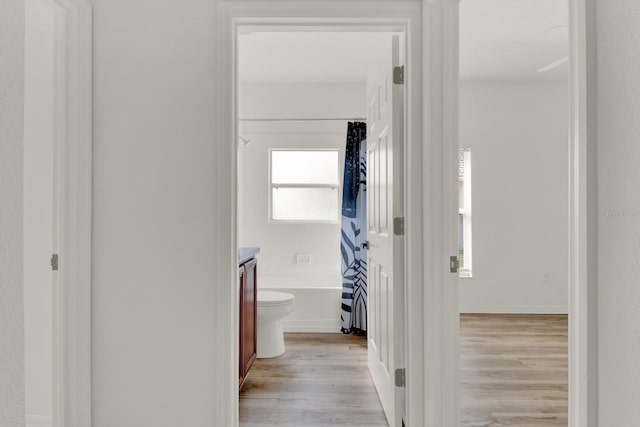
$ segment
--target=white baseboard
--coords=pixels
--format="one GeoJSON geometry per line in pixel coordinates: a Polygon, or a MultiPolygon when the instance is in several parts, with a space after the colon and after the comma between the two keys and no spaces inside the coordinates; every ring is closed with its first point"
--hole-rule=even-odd
{"type": "Polygon", "coordinates": [[[284,332],[295,332],[318,333],[336,333],[340,332],[340,324],[339,319],[324,319],[302,320],[291,319],[291,320],[283,319],[283,326],[284,332]]]}
{"type": "Polygon", "coordinates": [[[466,305],[460,306],[460,313],[496,314],[568,314],[568,307],[564,306],[508,306],[504,305],[498,306],[470,305],[466,305]]]}
{"type": "Polygon", "coordinates": [[[52,427],[53,424],[51,416],[37,415],[26,415],[26,427],[52,427]]]}

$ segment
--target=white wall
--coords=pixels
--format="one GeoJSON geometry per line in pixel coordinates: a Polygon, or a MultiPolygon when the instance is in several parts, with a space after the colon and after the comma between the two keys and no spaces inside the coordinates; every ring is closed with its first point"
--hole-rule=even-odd
{"type": "Polygon", "coordinates": [[[94,159],[93,206],[93,397],[93,427],[173,427],[178,426],[211,427],[215,418],[216,401],[214,387],[220,379],[214,376],[218,355],[228,350],[214,341],[216,288],[235,284],[220,282],[213,265],[215,243],[220,239],[214,233],[218,195],[212,189],[217,176],[215,168],[217,140],[212,121],[216,96],[213,77],[218,59],[214,56],[216,2],[208,0],[94,0],[94,159]]]}
{"type": "Polygon", "coordinates": [[[460,146],[471,149],[473,277],[460,279],[459,284],[461,312],[567,312],[568,294],[568,107],[567,83],[562,82],[484,82],[462,82],[460,89],[460,146]]]}
{"type": "Polygon", "coordinates": [[[25,401],[27,426],[34,421],[40,426],[52,424],[52,273],[48,262],[52,252],[53,176],[53,89],[54,13],[50,5],[40,0],[26,0],[25,67],[24,192],[24,274],[25,338],[25,401]]]}
{"type": "MultiPolygon", "coordinates": [[[[347,121],[333,122],[242,122],[240,134],[252,143],[246,147],[241,142],[242,160],[240,173],[242,211],[239,223],[241,237],[240,246],[260,246],[258,277],[259,287],[263,276],[286,276],[299,278],[299,286],[317,286],[313,278],[325,278],[323,285],[340,286],[340,222],[332,223],[273,223],[268,220],[269,179],[268,174],[269,148],[311,148],[340,150],[340,181],[342,177],[347,121]],[[295,263],[295,253],[309,253],[311,258],[311,264],[295,263]]],[[[267,83],[247,83],[243,85],[243,96],[240,116],[244,118],[296,118],[365,117],[365,82],[345,84],[329,83],[301,83],[289,84],[267,83]]],[[[340,188],[338,195],[340,201],[343,193],[340,188]]]]}
{"type": "Polygon", "coordinates": [[[640,321],[640,81],[640,3],[636,0],[597,0],[597,60],[598,106],[597,110],[598,148],[598,351],[599,426],[636,426],[640,425],[640,321]]]}
{"type": "Polygon", "coordinates": [[[360,83],[326,83],[322,82],[312,83],[272,83],[246,82],[242,85],[240,111],[240,118],[341,118],[364,117],[366,101],[365,82],[360,83]]]}
{"type": "Polygon", "coordinates": [[[22,427],[25,421],[24,393],[24,373],[23,264],[23,163],[24,61],[24,0],[4,0],[1,5],[0,22],[0,426],[22,427]]]}

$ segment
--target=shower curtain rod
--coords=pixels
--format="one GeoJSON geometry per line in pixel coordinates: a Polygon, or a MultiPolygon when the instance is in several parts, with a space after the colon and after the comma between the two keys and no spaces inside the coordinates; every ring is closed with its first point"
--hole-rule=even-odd
{"type": "Polygon", "coordinates": [[[238,119],[238,121],[243,122],[270,122],[293,121],[351,121],[355,121],[366,122],[366,118],[274,118],[270,119],[264,118],[266,119],[238,119]]]}

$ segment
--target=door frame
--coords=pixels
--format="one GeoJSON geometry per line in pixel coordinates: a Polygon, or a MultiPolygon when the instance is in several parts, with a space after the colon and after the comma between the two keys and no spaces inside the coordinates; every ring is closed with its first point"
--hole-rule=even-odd
{"type": "MultiPolygon", "coordinates": [[[[424,261],[422,249],[422,196],[423,176],[422,172],[423,122],[422,71],[421,2],[403,1],[366,3],[359,1],[329,1],[330,5],[322,1],[247,1],[243,2],[221,2],[217,22],[218,34],[217,55],[219,59],[216,80],[216,92],[219,96],[217,105],[216,124],[219,141],[230,141],[221,145],[216,163],[222,178],[216,184],[218,193],[225,196],[225,213],[217,223],[219,235],[224,237],[224,250],[218,260],[217,270],[225,273],[221,282],[225,285],[218,292],[223,304],[217,304],[216,311],[220,317],[215,340],[226,343],[228,349],[218,362],[219,378],[224,379],[216,384],[216,425],[238,426],[237,351],[237,293],[227,284],[236,282],[237,260],[234,255],[237,251],[237,160],[236,143],[238,136],[236,127],[237,111],[236,53],[237,49],[236,37],[239,26],[263,28],[269,26],[290,27],[292,31],[301,27],[350,31],[394,29],[406,32],[407,51],[406,76],[407,92],[405,121],[407,148],[405,152],[405,180],[406,198],[405,245],[411,255],[405,258],[406,284],[405,304],[406,308],[405,328],[408,340],[418,348],[422,348],[423,337],[422,298],[423,267],[424,261]]],[[[423,391],[421,377],[407,376],[407,392],[416,398],[407,402],[407,425],[423,425],[423,391]]],[[[414,351],[406,361],[406,368],[411,372],[422,372],[422,351],[414,351]]]]}
{"type": "Polygon", "coordinates": [[[44,0],[54,9],[54,138],[55,210],[53,227],[57,230],[57,238],[54,242],[54,249],[59,256],[56,286],[53,291],[53,427],[83,427],[91,425],[91,231],[92,205],[92,3],[88,0],[44,0]]]}
{"type": "Polygon", "coordinates": [[[569,187],[569,381],[569,427],[596,427],[598,423],[597,370],[597,179],[596,86],[596,13],[595,0],[569,0],[569,113],[570,126],[569,187]]]}

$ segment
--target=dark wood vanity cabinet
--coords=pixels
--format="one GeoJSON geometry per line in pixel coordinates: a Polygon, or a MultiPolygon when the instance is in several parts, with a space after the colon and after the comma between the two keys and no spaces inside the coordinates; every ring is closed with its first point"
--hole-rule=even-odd
{"type": "Polygon", "coordinates": [[[239,313],[239,386],[241,387],[252,365],[256,358],[256,351],[257,337],[256,333],[257,311],[257,288],[256,284],[257,262],[256,258],[251,258],[239,266],[239,300],[240,302],[239,313]]]}

